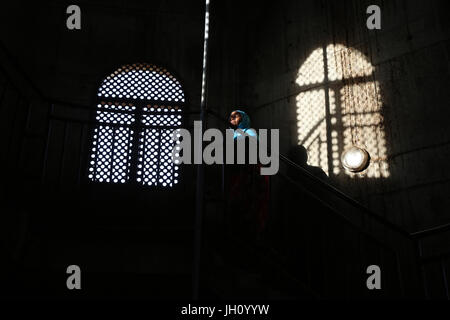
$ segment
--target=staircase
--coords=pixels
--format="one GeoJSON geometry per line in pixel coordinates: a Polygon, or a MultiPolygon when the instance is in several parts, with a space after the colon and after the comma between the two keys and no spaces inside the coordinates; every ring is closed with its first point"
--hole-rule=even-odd
{"type": "MultiPolygon", "coordinates": [[[[0,186],[2,251],[3,258],[0,295],[18,297],[139,297],[168,299],[189,297],[191,292],[191,274],[194,210],[194,185],[189,185],[179,192],[178,203],[166,195],[159,194],[150,199],[147,194],[134,195],[133,201],[147,200],[144,210],[124,205],[104,206],[102,202],[97,202],[95,215],[86,214],[92,201],[76,201],[88,197],[117,199],[107,186],[93,191],[84,188],[82,177],[84,170],[82,161],[88,154],[88,145],[66,149],[73,136],[68,135],[70,126],[78,126],[79,141],[85,141],[90,124],[84,124],[86,107],[48,100],[36,91],[33,85],[9,61],[10,57],[0,50],[0,93],[2,165],[5,173],[0,186]],[[81,295],[67,291],[65,284],[67,264],[83,263],[84,247],[93,255],[84,261],[97,261],[96,265],[85,268],[85,289],[81,295]],[[187,212],[173,217],[152,214],[152,200],[179,206],[179,201],[186,201],[187,212]],[[154,257],[159,256],[155,244],[168,249],[164,258],[178,257],[184,252],[182,260],[172,260],[173,270],[163,270],[154,257]],[[79,167],[64,168],[63,160],[79,156],[79,167]],[[63,137],[62,141],[55,140],[51,133],[59,130],[63,137]],[[67,114],[82,116],[74,121],[61,115],[67,114]],[[119,260],[128,256],[132,265],[119,260]],[[60,212],[57,208],[67,208],[66,212],[60,212]],[[125,239],[120,243],[114,243],[115,239],[125,239]],[[46,203],[53,203],[53,208],[46,207],[46,203]],[[54,153],[61,148],[62,154],[54,153]]],[[[281,172],[272,178],[270,220],[261,241],[253,243],[228,236],[224,242],[230,250],[222,250],[211,241],[219,236],[225,212],[220,184],[208,184],[205,197],[200,295],[201,299],[273,299],[288,300],[333,298],[344,299],[417,299],[426,298],[450,299],[449,289],[450,225],[410,234],[375,214],[326,182],[319,180],[281,154],[281,172]],[[371,265],[380,265],[382,272],[382,291],[369,291],[366,286],[366,268],[371,265]],[[296,170],[295,178],[289,175],[290,168],[296,170]]],[[[208,181],[221,181],[220,169],[206,174],[208,181]]]]}
{"type": "MultiPolygon", "coordinates": [[[[448,245],[437,245],[438,239],[446,241],[450,235],[450,226],[443,226],[432,230],[411,234],[379,216],[328,183],[318,178],[280,153],[281,166],[280,172],[271,178],[271,209],[270,218],[263,242],[257,245],[238,240],[234,247],[248,253],[257,252],[259,267],[256,273],[246,274],[242,271],[230,272],[225,276],[218,277],[212,261],[210,287],[223,286],[221,297],[237,296],[245,292],[248,298],[262,296],[273,299],[279,296],[306,299],[419,299],[435,297],[442,299],[449,299],[448,260],[450,254],[448,245]],[[366,283],[368,277],[367,268],[373,265],[380,266],[382,273],[382,290],[368,290],[366,283]],[[240,276],[254,280],[260,287],[253,284],[232,285],[238,282],[240,276]],[[276,287],[282,283],[281,276],[291,280],[292,289],[282,285],[279,291],[276,287]],[[268,282],[276,285],[268,289],[266,278],[262,274],[278,280],[268,282]],[[441,247],[438,253],[434,251],[433,245],[441,247]],[[431,255],[426,258],[425,250],[431,255]],[[250,288],[258,288],[253,292],[250,288]]],[[[217,230],[217,222],[212,221],[205,229],[217,230]]],[[[231,270],[237,259],[232,258],[225,263],[231,270]]],[[[221,212],[224,203],[220,203],[210,212],[221,212]]],[[[218,118],[223,124],[226,120],[213,112],[209,112],[210,116],[218,118]]],[[[206,242],[210,241],[205,234],[206,242]]]]}

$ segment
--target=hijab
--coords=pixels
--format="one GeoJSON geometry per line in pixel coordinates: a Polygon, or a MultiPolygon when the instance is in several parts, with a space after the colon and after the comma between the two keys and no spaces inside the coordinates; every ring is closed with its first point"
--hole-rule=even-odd
{"type": "MultiPolygon", "coordinates": [[[[256,131],[253,129],[251,129],[251,121],[249,116],[248,115],[248,114],[241,110],[235,110],[232,112],[238,112],[241,116],[241,120],[237,128],[242,130],[246,133],[251,136],[257,137],[256,131]]],[[[242,135],[235,131],[234,138],[235,139],[241,136],[242,135]]]]}

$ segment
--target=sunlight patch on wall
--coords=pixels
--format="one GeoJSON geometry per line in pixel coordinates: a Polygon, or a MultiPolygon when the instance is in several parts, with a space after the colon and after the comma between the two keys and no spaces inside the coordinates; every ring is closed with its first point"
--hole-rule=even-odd
{"type": "MultiPolygon", "coordinates": [[[[320,166],[325,172],[328,172],[327,131],[326,123],[325,119],[326,115],[325,100],[325,89],[320,89],[318,90],[312,90],[300,93],[296,98],[297,104],[303,106],[302,111],[298,113],[297,121],[299,144],[302,145],[307,146],[308,154],[308,165],[320,166]]],[[[330,95],[331,104],[334,104],[334,95],[330,95]]]]}
{"type": "Polygon", "coordinates": [[[372,178],[390,177],[386,157],[387,151],[384,130],[382,129],[383,119],[381,112],[381,105],[379,93],[379,83],[376,81],[348,85],[344,86],[340,91],[342,109],[343,139],[344,145],[343,149],[346,150],[353,145],[360,146],[367,150],[371,157],[371,163],[363,175],[372,178]],[[356,99],[357,103],[353,103],[356,99]]]}
{"type": "MultiPolygon", "coordinates": [[[[357,77],[371,76],[373,74],[374,68],[364,55],[360,51],[348,48],[339,44],[335,46],[331,45],[327,45],[327,63],[328,79],[331,81],[356,78],[357,77]]],[[[322,54],[323,56],[323,50],[319,49],[322,54]]]]}
{"type": "Polygon", "coordinates": [[[313,52],[304,63],[300,69],[298,75],[296,82],[300,87],[318,83],[322,83],[324,81],[323,54],[322,49],[318,49],[313,52]]]}
{"type": "Polygon", "coordinates": [[[389,170],[386,158],[387,151],[381,111],[382,105],[381,101],[379,83],[373,79],[374,68],[364,55],[360,51],[340,45],[327,45],[325,57],[323,48],[319,48],[311,53],[299,70],[296,82],[299,86],[301,92],[296,96],[297,107],[298,143],[307,149],[309,158],[307,164],[320,167],[328,174],[338,175],[342,172],[352,177],[359,177],[382,178],[389,177],[389,170]],[[354,145],[367,149],[371,157],[371,162],[368,168],[362,173],[351,173],[343,169],[341,162],[341,154],[354,145]]]}

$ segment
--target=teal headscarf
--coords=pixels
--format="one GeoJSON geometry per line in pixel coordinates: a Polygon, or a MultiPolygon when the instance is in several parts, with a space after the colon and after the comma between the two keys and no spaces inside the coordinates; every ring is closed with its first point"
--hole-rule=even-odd
{"type": "MultiPolygon", "coordinates": [[[[238,129],[240,129],[244,131],[246,133],[251,136],[257,137],[256,131],[252,129],[251,128],[251,122],[250,118],[244,111],[240,110],[235,110],[232,112],[236,112],[240,113],[241,117],[241,120],[238,126],[238,129]]],[[[235,131],[234,139],[241,135],[236,132],[235,131]]]]}
{"type": "Polygon", "coordinates": [[[232,112],[236,112],[240,113],[242,119],[241,120],[238,126],[238,128],[243,130],[244,132],[251,127],[251,121],[248,115],[243,111],[239,110],[236,110],[232,112]]]}

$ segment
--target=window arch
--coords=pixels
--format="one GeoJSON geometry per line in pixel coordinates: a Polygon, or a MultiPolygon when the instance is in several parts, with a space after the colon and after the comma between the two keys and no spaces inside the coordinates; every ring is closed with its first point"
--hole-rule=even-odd
{"type": "Polygon", "coordinates": [[[310,165],[319,166],[330,175],[338,175],[342,173],[341,157],[342,153],[353,145],[361,147],[367,150],[371,157],[371,162],[368,168],[361,174],[356,174],[345,171],[347,175],[354,177],[360,175],[372,178],[382,178],[389,177],[389,170],[386,157],[387,151],[381,109],[380,87],[378,81],[374,81],[374,68],[368,59],[358,50],[339,44],[334,45],[330,44],[326,47],[315,49],[299,69],[296,83],[300,88],[300,92],[297,96],[298,143],[304,146],[308,151],[310,165]]]}
{"type": "Polygon", "coordinates": [[[140,185],[170,187],[178,183],[178,175],[179,167],[172,162],[172,154],[173,144],[172,137],[173,131],[180,127],[182,123],[182,114],[185,98],[181,83],[166,69],[149,64],[141,63],[129,64],[119,68],[105,78],[98,90],[97,99],[96,124],[94,128],[88,175],[91,181],[123,184],[128,183],[136,183],[140,185]]]}

